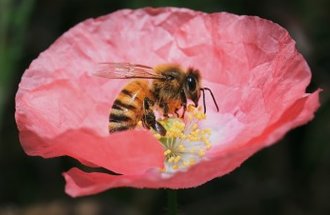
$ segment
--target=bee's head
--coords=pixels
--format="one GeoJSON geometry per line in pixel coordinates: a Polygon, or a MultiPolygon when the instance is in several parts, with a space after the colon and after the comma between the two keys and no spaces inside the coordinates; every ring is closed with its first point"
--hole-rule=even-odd
{"type": "Polygon", "coordinates": [[[194,102],[194,103],[196,107],[198,106],[198,102],[201,94],[200,91],[200,75],[199,71],[191,68],[189,68],[187,72],[187,74],[183,89],[184,89],[186,97],[194,102]]]}

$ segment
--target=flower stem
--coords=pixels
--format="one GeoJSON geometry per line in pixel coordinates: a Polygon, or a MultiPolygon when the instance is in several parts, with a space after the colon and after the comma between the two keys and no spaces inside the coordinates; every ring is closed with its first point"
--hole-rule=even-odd
{"type": "Polygon", "coordinates": [[[171,215],[176,215],[177,213],[177,191],[175,190],[169,189],[167,190],[168,206],[168,214],[171,215]]]}

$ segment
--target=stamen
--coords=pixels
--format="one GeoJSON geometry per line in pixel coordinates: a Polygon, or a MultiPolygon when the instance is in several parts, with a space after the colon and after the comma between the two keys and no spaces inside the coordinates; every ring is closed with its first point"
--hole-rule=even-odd
{"type": "Polygon", "coordinates": [[[154,137],[159,140],[159,138],[160,140],[162,136],[158,133],[154,133],[154,137]]]}
{"type": "Polygon", "coordinates": [[[164,154],[165,156],[171,153],[171,150],[170,149],[166,149],[168,150],[164,151],[164,154]]]}
{"type": "Polygon", "coordinates": [[[159,122],[163,125],[167,132],[165,136],[161,136],[156,132],[154,132],[154,136],[160,141],[164,148],[164,153],[165,159],[164,168],[160,170],[163,174],[169,175],[173,174],[178,171],[184,171],[201,161],[212,146],[210,139],[211,133],[211,129],[207,128],[201,128],[198,123],[206,118],[206,117],[201,108],[196,108],[192,105],[188,105],[186,112],[186,117],[185,119],[173,117],[162,120],[159,122]]]}

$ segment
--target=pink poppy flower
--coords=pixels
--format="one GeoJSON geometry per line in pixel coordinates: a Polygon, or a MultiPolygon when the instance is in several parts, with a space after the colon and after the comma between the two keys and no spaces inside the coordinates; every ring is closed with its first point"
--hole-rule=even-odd
{"type": "Polygon", "coordinates": [[[16,97],[16,118],[21,144],[28,155],[47,157],[70,156],[91,167],[101,167],[119,174],[113,175],[101,172],[85,172],[77,168],[73,168],[64,174],[66,182],[66,192],[72,196],[91,195],[114,187],[159,188],[187,188],[194,187],[231,172],[257,151],[274,143],[280,139],[291,129],[310,121],[319,106],[319,91],[310,94],[304,92],[311,79],[311,72],[305,60],[295,47],[295,43],[284,28],[269,21],[256,17],[219,13],[208,14],[187,9],[167,8],[147,8],[136,10],[122,10],[99,18],[87,20],[70,29],[36,59],[24,73],[16,97]],[[109,111],[115,98],[127,80],[111,80],[94,76],[100,62],[127,62],[153,66],[164,63],[178,63],[184,67],[191,66],[200,70],[204,86],[211,88],[219,104],[220,112],[215,111],[212,99],[207,97],[207,112],[205,117],[198,109],[191,108],[184,121],[177,119],[171,119],[165,122],[172,136],[157,139],[150,130],[136,129],[110,134],[108,130],[108,121],[109,111]]]}

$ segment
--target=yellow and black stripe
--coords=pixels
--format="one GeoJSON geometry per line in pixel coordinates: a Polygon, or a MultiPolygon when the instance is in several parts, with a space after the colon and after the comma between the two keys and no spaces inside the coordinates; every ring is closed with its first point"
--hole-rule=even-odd
{"type": "Polygon", "coordinates": [[[143,102],[144,98],[150,95],[148,86],[148,82],[144,81],[133,81],[128,83],[119,94],[113,103],[111,111],[109,117],[109,132],[112,133],[118,131],[123,131],[129,129],[134,128],[141,119],[143,114],[143,102]]]}

